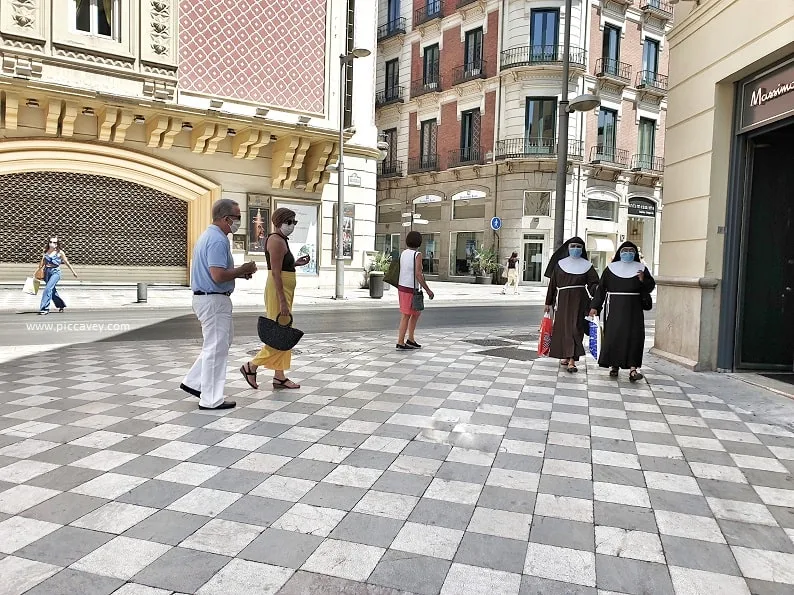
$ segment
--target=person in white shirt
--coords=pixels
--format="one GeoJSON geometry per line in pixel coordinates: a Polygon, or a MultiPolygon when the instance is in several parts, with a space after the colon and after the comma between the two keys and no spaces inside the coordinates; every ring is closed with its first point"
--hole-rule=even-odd
{"type": "Polygon", "coordinates": [[[422,253],[417,250],[422,245],[422,238],[420,232],[412,231],[406,235],[406,249],[400,254],[400,270],[398,286],[399,305],[401,316],[396,347],[399,350],[408,350],[422,348],[415,340],[414,332],[421,312],[413,309],[413,297],[418,285],[423,288],[432,301],[434,294],[427,284],[422,271],[422,253]]]}

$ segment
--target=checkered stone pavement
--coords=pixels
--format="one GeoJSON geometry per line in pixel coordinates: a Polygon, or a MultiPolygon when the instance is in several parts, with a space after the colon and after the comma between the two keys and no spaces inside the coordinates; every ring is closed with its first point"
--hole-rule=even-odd
{"type": "Polygon", "coordinates": [[[94,343],[16,359],[2,365],[0,387],[0,594],[161,595],[192,592],[202,595],[339,593],[360,594],[633,594],[720,595],[794,593],[794,432],[775,420],[764,419],[661,371],[646,367],[647,384],[612,380],[590,360],[577,375],[568,375],[555,360],[533,359],[531,337],[501,332],[438,330],[423,334],[424,350],[395,353],[392,338],[372,333],[304,338],[294,359],[293,377],[304,385],[299,391],[272,392],[263,374],[261,391],[249,391],[236,370],[256,344],[234,345],[230,360],[228,394],[238,400],[237,409],[200,413],[195,400],[176,388],[199,349],[197,342],[94,343]]]}

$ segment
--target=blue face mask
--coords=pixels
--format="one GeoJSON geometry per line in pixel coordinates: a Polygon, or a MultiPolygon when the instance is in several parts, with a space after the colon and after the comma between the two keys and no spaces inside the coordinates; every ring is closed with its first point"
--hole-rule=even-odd
{"type": "Polygon", "coordinates": [[[620,260],[625,263],[629,263],[634,261],[635,259],[635,254],[632,252],[621,252],[620,255],[620,260]]]}
{"type": "Polygon", "coordinates": [[[574,247],[570,247],[569,250],[569,256],[575,258],[580,258],[582,255],[582,248],[574,247]]]}

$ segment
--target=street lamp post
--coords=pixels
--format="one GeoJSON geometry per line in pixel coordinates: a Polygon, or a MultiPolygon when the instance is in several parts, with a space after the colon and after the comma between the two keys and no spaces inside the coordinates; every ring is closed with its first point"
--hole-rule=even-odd
{"type": "Polygon", "coordinates": [[[562,69],[562,88],[560,105],[557,156],[554,233],[554,250],[563,244],[564,238],[565,204],[567,181],[569,114],[574,111],[589,111],[600,105],[600,100],[597,96],[587,94],[579,96],[572,100],[568,101],[568,88],[570,69],[571,26],[572,16],[572,0],[565,0],[565,18],[562,69]]]}
{"type": "Polygon", "coordinates": [[[337,217],[336,228],[337,232],[336,253],[336,280],[335,299],[339,300],[344,299],[344,277],[345,269],[343,224],[344,220],[344,189],[345,185],[344,170],[344,132],[345,94],[347,78],[347,67],[352,66],[353,59],[366,57],[370,55],[370,50],[363,48],[357,48],[348,53],[340,55],[339,113],[339,155],[336,169],[338,178],[337,217]]]}

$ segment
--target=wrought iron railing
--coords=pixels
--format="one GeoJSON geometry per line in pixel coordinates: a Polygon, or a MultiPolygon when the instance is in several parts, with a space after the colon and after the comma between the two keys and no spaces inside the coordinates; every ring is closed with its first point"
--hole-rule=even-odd
{"type": "Polygon", "coordinates": [[[401,86],[392,86],[376,93],[376,106],[382,106],[394,103],[404,102],[404,88],[401,86]]]}
{"type": "Polygon", "coordinates": [[[448,155],[448,161],[447,166],[451,168],[466,165],[478,165],[484,163],[484,153],[481,147],[473,147],[462,148],[450,151],[448,155]]]}
{"type": "MultiPolygon", "coordinates": [[[[563,58],[563,46],[551,45],[533,45],[529,46],[520,46],[501,51],[501,69],[516,67],[535,65],[562,64],[563,58]]],[[[586,60],[586,50],[578,47],[570,47],[570,63],[572,67],[584,67],[586,60]]]]}
{"type": "Polygon", "coordinates": [[[412,81],[411,90],[411,97],[417,97],[428,93],[441,91],[442,84],[442,76],[441,78],[438,68],[426,73],[422,77],[412,81]]]}
{"type": "Polygon", "coordinates": [[[442,17],[443,13],[444,4],[443,0],[426,0],[425,6],[414,11],[414,25],[417,26],[442,17]]]}
{"type": "Polygon", "coordinates": [[[598,77],[609,77],[621,80],[628,84],[631,80],[631,74],[632,68],[631,64],[622,62],[612,58],[603,57],[596,60],[594,74],[598,77]]]}
{"type": "MultiPolygon", "coordinates": [[[[554,137],[516,137],[497,141],[495,151],[495,159],[556,158],[559,150],[558,143],[554,137]]],[[[584,156],[584,145],[582,141],[576,140],[568,140],[568,160],[581,161],[584,156]]]]}
{"type": "Polygon", "coordinates": [[[439,168],[439,158],[438,154],[429,154],[414,158],[409,158],[408,163],[408,173],[410,174],[431,171],[437,171],[439,168]]]}
{"type": "Polygon", "coordinates": [[[403,162],[395,160],[388,160],[378,163],[377,172],[378,177],[384,178],[395,177],[401,177],[403,174],[403,162]]]}
{"type": "Polygon", "coordinates": [[[477,59],[466,63],[453,69],[452,80],[453,78],[453,85],[455,85],[472,80],[482,78],[486,78],[486,74],[487,62],[481,59],[477,59]]]}
{"type": "Polygon", "coordinates": [[[650,89],[666,93],[668,88],[668,77],[666,76],[650,70],[644,70],[637,73],[636,82],[635,87],[643,89],[650,89]]]}
{"type": "Polygon", "coordinates": [[[664,167],[664,158],[646,154],[636,154],[632,156],[631,165],[631,169],[635,171],[643,171],[655,173],[663,173],[664,167]]]}
{"type": "Polygon", "coordinates": [[[406,33],[406,21],[405,17],[399,17],[378,27],[377,34],[377,38],[379,42],[394,36],[406,33]]]}
{"type": "Polygon", "coordinates": [[[640,8],[642,11],[649,12],[668,19],[673,18],[673,8],[671,4],[662,0],[641,0],[640,4],[640,8]]]}
{"type": "Polygon", "coordinates": [[[625,168],[629,168],[629,151],[625,149],[619,149],[610,145],[596,145],[591,147],[590,156],[590,163],[596,163],[609,164],[619,166],[625,168]]]}

